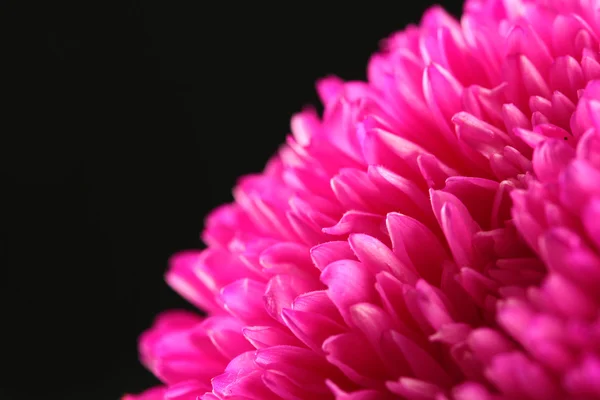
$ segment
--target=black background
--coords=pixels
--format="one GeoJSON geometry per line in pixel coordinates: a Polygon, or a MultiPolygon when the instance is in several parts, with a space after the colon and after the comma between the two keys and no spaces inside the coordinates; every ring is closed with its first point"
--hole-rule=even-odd
{"type": "MultiPolygon", "coordinates": [[[[378,48],[378,40],[416,20],[431,1],[360,2],[333,7],[297,2],[237,6],[234,2],[212,3],[197,1],[122,1],[117,4],[84,2],[2,3],[0,26],[1,61],[0,166],[1,187],[0,248],[0,322],[1,354],[0,399],[117,399],[125,392],[137,392],[158,382],[137,361],[136,339],[161,309],[190,307],[162,282],[168,256],[179,250],[200,247],[199,234],[205,214],[217,205],[231,200],[231,189],[239,175],[259,171],[287,134],[290,116],[307,104],[318,104],[313,81],[332,72],[346,79],[364,79],[368,56],[378,48]]],[[[441,1],[446,8],[457,16],[461,2],[441,1]]]]}

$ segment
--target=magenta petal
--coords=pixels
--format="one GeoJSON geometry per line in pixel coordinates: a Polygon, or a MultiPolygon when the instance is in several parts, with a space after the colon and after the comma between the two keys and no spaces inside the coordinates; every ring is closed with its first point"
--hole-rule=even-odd
{"type": "Polygon", "coordinates": [[[261,368],[267,371],[274,371],[284,376],[296,385],[304,387],[307,390],[314,392],[327,392],[325,384],[325,377],[331,373],[332,367],[325,363],[324,359],[309,349],[291,346],[277,346],[259,350],[256,352],[255,363],[261,368]]]}
{"type": "Polygon", "coordinates": [[[589,237],[595,245],[597,250],[600,250],[600,225],[596,222],[600,220],[600,197],[591,199],[586,206],[583,212],[584,214],[583,223],[589,237]]]}
{"type": "MultiPolygon", "coordinates": [[[[586,161],[595,168],[600,170],[600,137],[596,129],[592,128],[583,134],[577,146],[577,157],[586,161]]],[[[600,103],[598,108],[600,109],[600,103]]]]}
{"type": "Polygon", "coordinates": [[[493,280],[486,277],[480,273],[470,268],[462,268],[459,275],[456,278],[460,283],[462,287],[480,307],[484,308],[487,300],[489,296],[494,296],[499,285],[493,280]]]}
{"type": "Polygon", "coordinates": [[[240,321],[232,318],[222,317],[211,317],[202,322],[202,328],[216,349],[227,358],[231,359],[240,354],[252,349],[251,345],[242,334],[242,330],[243,326],[240,321]]]}
{"type": "MultiPolygon", "coordinates": [[[[423,77],[423,92],[429,106],[432,110],[434,115],[438,120],[438,124],[447,126],[453,115],[460,111],[460,96],[463,90],[462,86],[451,73],[438,64],[433,63],[425,69],[423,77]]],[[[447,139],[450,144],[453,138],[448,133],[447,139]]]]}
{"type": "Polygon", "coordinates": [[[212,380],[213,394],[220,399],[245,399],[260,400],[275,399],[271,391],[266,387],[262,381],[262,371],[255,366],[254,362],[255,352],[251,351],[242,354],[232,360],[227,366],[222,374],[214,377],[212,380]]]}
{"type": "Polygon", "coordinates": [[[282,242],[269,247],[260,254],[260,263],[270,275],[291,273],[312,275],[318,277],[318,272],[312,264],[307,247],[296,243],[282,242]]]}
{"type": "Polygon", "coordinates": [[[374,356],[375,352],[365,341],[360,335],[353,333],[344,333],[328,338],[323,345],[323,349],[327,356],[327,360],[338,368],[351,380],[362,386],[369,388],[379,388],[383,385],[381,381],[387,374],[379,358],[374,356]]]}
{"type": "Polygon", "coordinates": [[[281,328],[276,326],[252,326],[243,328],[243,335],[256,349],[260,349],[280,345],[285,345],[302,346],[299,340],[281,328]]]}
{"type": "Polygon", "coordinates": [[[480,328],[474,330],[469,336],[468,343],[480,360],[487,363],[493,359],[496,355],[508,352],[514,349],[514,345],[509,340],[495,330],[488,328],[480,328]]]}
{"type": "Polygon", "coordinates": [[[446,180],[446,184],[443,191],[453,195],[468,209],[469,213],[479,226],[485,229],[490,227],[492,214],[490,211],[493,207],[493,205],[499,186],[497,182],[486,179],[466,177],[451,177],[446,180]]]}
{"type": "Polygon", "coordinates": [[[391,338],[397,346],[410,366],[416,378],[433,383],[442,387],[449,387],[453,380],[434,358],[416,344],[406,337],[396,332],[392,331],[391,338]]]}
{"type": "Polygon", "coordinates": [[[431,383],[412,378],[404,377],[395,382],[387,382],[386,385],[393,393],[400,395],[409,400],[435,400],[437,395],[444,392],[441,388],[431,383]]]}
{"type": "Polygon", "coordinates": [[[320,124],[319,117],[316,111],[312,109],[306,109],[302,112],[293,115],[290,121],[291,132],[299,145],[305,147],[309,145],[313,137],[317,136],[319,134],[320,124]]]}
{"type": "Polygon", "coordinates": [[[442,262],[448,258],[445,246],[442,245],[437,237],[433,234],[431,230],[418,221],[410,217],[396,213],[388,213],[386,220],[387,228],[391,238],[393,251],[396,256],[406,265],[413,265],[418,272],[420,276],[433,283],[439,282],[442,262]],[[423,248],[428,248],[427,252],[422,251],[423,248]]]}
{"type": "Polygon", "coordinates": [[[269,323],[271,320],[264,310],[263,303],[263,295],[265,294],[266,284],[248,279],[242,279],[225,286],[221,291],[221,296],[225,309],[229,311],[234,316],[251,325],[258,324],[269,323]]]}
{"type": "Polygon", "coordinates": [[[439,223],[446,237],[455,260],[460,267],[465,266],[477,267],[478,262],[472,249],[472,236],[480,230],[477,224],[473,220],[465,206],[452,194],[441,191],[431,191],[431,199],[433,208],[439,223]]]}
{"type": "Polygon", "coordinates": [[[297,276],[287,275],[278,275],[271,278],[264,293],[263,300],[264,307],[259,308],[265,309],[272,318],[284,323],[280,313],[283,308],[290,308],[293,301],[300,294],[323,288],[318,281],[308,280],[297,276]]]}
{"type": "Polygon", "coordinates": [[[299,311],[290,309],[282,309],[282,317],[285,323],[295,336],[316,352],[321,354],[323,342],[331,336],[345,332],[346,328],[329,318],[315,313],[299,311]]]}
{"type": "Polygon", "coordinates": [[[326,234],[343,237],[347,237],[351,233],[358,232],[368,234],[381,240],[385,241],[384,231],[382,229],[384,221],[383,217],[381,215],[356,211],[347,211],[342,217],[338,223],[334,226],[322,229],[326,234]]]}
{"type": "Polygon", "coordinates": [[[329,76],[319,80],[316,85],[318,94],[325,105],[334,100],[342,93],[343,87],[343,81],[339,78],[335,76],[329,76]]]}
{"type": "Polygon", "coordinates": [[[447,344],[452,345],[465,341],[470,333],[472,332],[472,328],[466,324],[458,323],[452,323],[441,326],[440,328],[435,334],[430,336],[430,340],[442,342],[447,344]]]}
{"type": "Polygon", "coordinates": [[[367,271],[359,262],[347,260],[340,260],[331,264],[322,272],[321,279],[328,287],[327,293],[329,297],[337,307],[347,323],[351,323],[351,318],[349,314],[349,308],[358,303],[366,302],[378,304],[378,297],[375,288],[375,281],[374,276],[367,271]]]}
{"type": "Polygon", "coordinates": [[[494,154],[501,151],[505,146],[513,144],[510,137],[505,133],[492,125],[480,120],[474,116],[464,112],[460,112],[452,117],[452,121],[456,126],[456,131],[459,139],[486,158],[490,158],[494,154]]]}
{"type": "Polygon", "coordinates": [[[579,366],[568,373],[564,383],[571,393],[579,396],[592,398],[600,396],[600,359],[592,355],[589,355],[584,358],[579,366]]]}
{"type": "Polygon", "coordinates": [[[194,380],[190,381],[181,382],[175,385],[170,386],[166,391],[164,395],[164,400],[187,400],[191,398],[195,398],[202,395],[206,392],[211,390],[209,384],[204,384],[194,380]]]}
{"type": "Polygon", "coordinates": [[[459,21],[438,6],[428,9],[420,22],[386,38],[369,62],[367,82],[326,77],[316,87],[325,109],[321,116],[312,106],[292,117],[289,136],[261,172],[243,176],[233,190],[235,202],[218,208],[207,217],[203,236],[207,250],[182,252],[171,259],[166,281],[208,316],[204,318],[187,313],[163,314],[139,340],[141,362],[168,386],[140,395],[139,399],[241,400],[312,399],[551,400],[600,398],[600,294],[600,30],[598,0],[467,0],[459,21]]]}
{"type": "Polygon", "coordinates": [[[380,166],[369,166],[368,171],[368,176],[380,190],[380,197],[387,198],[392,198],[395,200],[387,207],[381,207],[377,209],[372,209],[373,211],[384,212],[394,210],[423,220],[430,224],[435,221],[426,193],[415,183],[401,175],[395,173],[380,166]]]}
{"type": "Polygon", "coordinates": [[[429,188],[436,189],[441,189],[444,185],[444,183],[448,177],[458,175],[458,172],[446,166],[442,163],[434,156],[430,154],[423,154],[418,157],[418,165],[421,173],[429,188]]]}
{"type": "Polygon", "coordinates": [[[538,365],[534,364],[519,353],[508,353],[497,356],[493,361],[486,373],[489,379],[497,385],[505,395],[512,396],[519,396],[523,394],[532,399],[538,400],[542,400],[559,398],[560,391],[552,377],[538,365]]]}
{"type": "Polygon", "coordinates": [[[564,170],[559,179],[560,200],[572,212],[577,213],[585,204],[588,199],[592,196],[600,196],[600,188],[597,184],[600,180],[600,172],[585,161],[579,159],[574,161],[564,170]]]}
{"type": "Polygon", "coordinates": [[[521,110],[512,103],[508,103],[503,105],[502,110],[503,119],[507,130],[509,134],[514,134],[514,129],[522,129],[529,130],[532,128],[530,120],[525,116],[521,110]]]}
{"type": "Polygon", "coordinates": [[[593,318],[596,314],[598,310],[597,304],[593,297],[573,282],[561,275],[553,273],[550,273],[546,278],[542,286],[543,292],[552,299],[556,299],[554,302],[555,309],[567,318],[576,318],[584,319],[593,318]]]}
{"type": "Polygon", "coordinates": [[[351,307],[350,312],[352,320],[354,326],[359,329],[381,358],[384,359],[383,350],[381,346],[381,340],[384,332],[394,328],[392,319],[380,308],[368,303],[360,303],[351,307]]]}
{"type": "Polygon", "coordinates": [[[287,375],[279,373],[275,371],[268,370],[262,373],[262,380],[266,387],[270,389],[278,398],[286,400],[298,400],[312,397],[324,394],[326,389],[323,389],[321,393],[307,390],[303,387],[293,382],[287,375]]]}
{"type": "Polygon", "coordinates": [[[421,280],[417,283],[416,287],[418,295],[418,304],[422,313],[431,325],[433,329],[438,330],[441,326],[454,322],[449,305],[450,303],[442,291],[430,285],[425,280],[421,280]]]}
{"type": "Polygon", "coordinates": [[[380,129],[372,129],[367,131],[363,144],[363,151],[365,159],[370,165],[382,165],[392,171],[403,171],[403,176],[416,182],[421,176],[417,161],[418,157],[423,154],[429,154],[424,149],[410,141],[380,129]]]}
{"type": "Polygon", "coordinates": [[[200,268],[198,265],[201,258],[201,252],[191,251],[176,254],[169,260],[170,267],[165,276],[167,283],[182,296],[196,306],[209,310],[218,312],[219,308],[215,300],[217,286],[213,279],[204,275],[199,278],[197,272],[200,268]]]}
{"type": "Polygon", "coordinates": [[[452,390],[453,398],[457,400],[494,400],[498,397],[490,394],[488,390],[481,384],[471,382],[467,382],[456,387],[452,390]]]}
{"type": "Polygon", "coordinates": [[[338,322],[339,324],[343,324],[343,320],[336,306],[329,298],[326,290],[319,290],[317,291],[308,292],[300,295],[294,300],[292,307],[295,310],[304,312],[317,313],[327,317],[334,321],[338,322]]]}
{"type": "Polygon", "coordinates": [[[578,235],[573,232],[566,229],[558,228],[548,231],[540,240],[540,251],[549,268],[568,277],[583,286],[593,291],[596,285],[600,284],[600,258],[588,248],[578,235]]]}
{"type": "Polygon", "coordinates": [[[221,400],[218,396],[211,392],[206,392],[208,393],[204,393],[202,396],[196,397],[196,400],[221,400]]]}
{"type": "Polygon", "coordinates": [[[397,326],[403,327],[403,333],[411,331],[419,331],[419,327],[429,327],[424,318],[416,322],[414,318],[418,316],[422,318],[422,314],[418,313],[418,306],[416,300],[416,295],[414,303],[410,301],[410,292],[417,293],[414,289],[403,283],[387,272],[381,272],[376,277],[377,282],[375,286],[383,304],[384,309],[394,320],[397,326]]]}
{"type": "Polygon", "coordinates": [[[541,143],[535,150],[533,156],[533,164],[534,170],[538,178],[542,182],[556,182],[560,173],[575,156],[575,150],[564,140],[554,139],[550,139],[541,143]]]}
{"type": "Polygon", "coordinates": [[[351,234],[348,241],[352,249],[364,267],[368,269],[374,275],[382,271],[390,272],[404,283],[415,284],[418,278],[412,264],[406,265],[399,261],[390,248],[378,240],[370,236],[362,234],[351,234]]]}
{"type": "Polygon", "coordinates": [[[318,269],[322,271],[331,263],[337,260],[343,259],[356,260],[356,258],[350,246],[347,241],[331,241],[312,247],[310,252],[313,262],[318,269]]]}
{"type": "Polygon", "coordinates": [[[346,392],[341,389],[331,381],[327,381],[327,385],[334,395],[337,400],[392,400],[393,396],[386,391],[372,390],[369,389],[365,390],[359,390],[350,392],[346,392]]]}

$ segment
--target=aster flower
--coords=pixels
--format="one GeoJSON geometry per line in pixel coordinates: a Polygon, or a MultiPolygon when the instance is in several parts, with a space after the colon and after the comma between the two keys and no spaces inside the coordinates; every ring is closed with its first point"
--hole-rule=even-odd
{"type": "Polygon", "coordinates": [[[600,3],[595,0],[468,0],[460,23],[437,6],[426,12],[420,24],[388,37],[369,63],[367,82],[344,82],[332,76],[318,82],[317,89],[325,110],[322,118],[309,108],[291,118],[291,136],[261,174],[242,177],[234,191],[235,203],[220,207],[207,218],[203,239],[208,249],[174,255],[166,278],[170,286],[209,315],[205,318],[182,312],[165,312],[139,341],[142,361],[166,385],[126,399],[268,399],[339,399],[348,400],[409,399],[456,400],[495,399],[600,399],[600,198],[600,3]]]}

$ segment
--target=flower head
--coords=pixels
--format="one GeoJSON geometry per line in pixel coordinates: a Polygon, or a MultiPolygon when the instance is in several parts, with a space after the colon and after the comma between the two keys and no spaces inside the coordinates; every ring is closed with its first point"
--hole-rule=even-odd
{"type": "Polygon", "coordinates": [[[321,118],[311,108],[293,116],[288,140],[262,173],[242,178],[234,191],[235,203],[220,207],[207,218],[203,237],[208,249],[175,255],[166,277],[173,289],[209,314],[205,319],[178,312],[163,314],[140,341],[141,361],[167,385],[141,395],[137,399],[391,399],[600,399],[600,168],[600,3],[595,0],[468,0],[460,23],[436,6],[425,13],[421,23],[389,37],[369,62],[368,82],[344,82],[332,76],[318,82],[317,89],[325,109],[321,118]]]}

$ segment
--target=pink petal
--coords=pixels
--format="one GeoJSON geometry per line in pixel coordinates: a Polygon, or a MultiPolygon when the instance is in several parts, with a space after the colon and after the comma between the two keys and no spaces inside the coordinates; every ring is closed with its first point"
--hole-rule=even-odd
{"type": "Polygon", "coordinates": [[[340,260],[331,264],[322,272],[321,279],[328,287],[327,293],[329,297],[337,307],[347,323],[350,323],[351,319],[349,312],[350,307],[358,303],[367,302],[377,304],[378,297],[375,288],[375,280],[374,275],[370,274],[359,262],[347,260],[340,260]]]}
{"type": "Polygon", "coordinates": [[[308,109],[300,113],[293,115],[290,122],[291,127],[291,131],[298,144],[304,147],[309,145],[313,137],[319,135],[320,123],[318,113],[313,109],[308,109]]]}
{"type": "Polygon", "coordinates": [[[335,226],[323,228],[323,232],[330,235],[345,237],[351,233],[358,232],[368,234],[385,242],[385,235],[382,229],[384,221],[383,217],[381,215],[355,211],[347,211],[335,226]]]}
{"type": "Polygon", "coordinates": [[[310,258],[310,254],[307,247],[296,243],[282,242],[269,247],[260,254],[260,263],[270,275],[290,273],[303,274],[310,276],[318,277],[318,272],[314,267],[310,258]]]}
{"type": "Polygon", "coordinates": [[[600,198],[592,198],[588,203],[583,211],[583,223],[588,236],[593,242],[595,245],[597,250],[600,249],[600,225],[596,222],[600,220],[600,198]]]}
{"type": "Polygon", "coordinates": [[[346,241],[331,241],[312,247],[310,253],[314,265],[321,271],[322,271],[332,262],[342,259],[357,260],[348,242],[346,241]]]}
{"type": "Polygon", "coordinates": [[[286,345],[301,346],[301,342],[296,338],[285,330],[279,327],[273,326],[252,326],[250,327],[245,327],[242,331],[245,338],[257,349],[281,345],[286,345]]]}
{"type": "Polygon", "coordinates": [[[581,363],[577,368],[573,369],[566,375],[564,383],[571,394],[584,397],[588,396],[591,398],[600,396],[600,360],[596,357],[592,355],[589,355],[583,359],[581,363]]]}
{"type": "Polygon", "coordinates": [[[417,161],[419,156],[428,153],[423,148],[405,139],[380,129],[371,129],[366,132],[366,136],[363,142],[363,152],[365,160],[371,165],[381,165],[395,172],[402,171],[402,175],[406,178],[414,182],[418,182],[421,177],[417,161]]]}
{"type": "Polygon", "coordinates": [[[374,275],[382,271],[390,272],[404,283],[415,284],[418,278],[414,269],[411,264],[405,265],[398,260],[390,248],[376,239],[370,236],[362,234],[351,234],[348,241],[352,249],[362,264],[366,268],[374,275]]]}
{"type": "Polygon", "coordinates": [[[514,345],[505,337],[493,329],[483,327],[473,330],[469,336],[468,339],[469,346],[473,349],[475,356],[485,363],[489,363],[496,355],[509,352],[514,348],[514,345]]]}
{"type": "Polygon", "coordinates": [[[560,173],[569,163],[575,156],[575,151],[565,140],[553,139],[549,139],[542,142],[535,150],[533,156],[533,167],[537,177],[541,182],[548,183],[556,182],[560,173]]]}
{"type": "Polygon", "coordinates": [[[439,282],[441,272],[440,268],[443,260],[448,259],[445,246],[443,246],[431,230],[418,221],[408,216],[396,213],[389,213],[386,218],[386,224],[392,242],[392,246],[394,253],[405,265],[412,266],[418,271],[419,275],[432,283],[439,282]],[[428,248],[427,252],[422,251],[423,248],[428,248]]]}
{"type": "Polygon", "coordinates": [[[523,397],[538,400],[543,400],[559,398],[560,391],[555,382],[539,365],[535,364],[528,360],[521,353],[509,353],[497,356],[493,361],[486,373],[487,377],[500,388],[505,395],[514,398],[523,397]]]}
{"type": "Polygon", "coordinates": [[[393,198],[394,202],[390,208],[377,210],[383,212],[394,210],[414,217],[432,223],[435,219],[430,209],[428,199],[424,191],[411,181],[382,167],[370,166],[368,172],[370,178],[381,190],[381,195],[387,198],[393,198]]]}
{"type": "Polygon", "coordinates": [[[345,392],[332,382],[328,380],[327,385],[334,395],[337,400],[392,400],[393,396],[386,391],[371,390],[371,389],[352,391],[354,392],[345,392]]]}
{"type": "Polygon", "coordinates": [[[441,388],[428,382],[412,378],[404,377],[395,382],[387,382],[386,385],[393,393],[400,395],[409,400],[436,400],[436,395],[443,392],[441,388]]]}
{"type": "Polygon", "coordinates": [[[211,390],[210,385],[201,383],[194,380],[189,381],[181,382],[175,385],[170,386],[165,392],[164,397],[160,398],[162,400],[188,400],[188,399],[203,395],[206,392],[211,390]]]}
{"type": "Polygon", "coordinates": [[[463,88],[461,84],[454,77],[451,73],[438,64],[432,63],[425,69],[423,77],[423,92],[429,106],[433,112],[434,117],[437,119],[442,132],[448,131],[444,135],[449,144],[455,143],[455,138],[451,137],[452,132],[449,129],[450,120],[454,114],[460,111],[460,98],[463,88]]]}
{"type": "Polygon", "coordinates": [[[291,309],[284,308],[282,311],[282,317],[285,323],[296,337],[317,353],[322,353],[323,342],[330,337],[345,332],[347,328],[331,319],[316,313],[300,311],[291,309]]]}
{"type": "Polygon", "coordinates": [[[436,189],[441,189],[444,185],[446,179],[451,176],[458,175],[458,172],[446,166],[434,156],[430,154],[423,154],[418,157],[417,160],[420,171],[429,188],[436,189]]]}
{"type": "Polygon", "coordinates": [[[228,359],[231,359],[240,354],[252,349],[251,345],[245,338],[242,333],[243,326],[240,321],[232,318],[224,317],[209,317],[200,325],[216,349],[228,359]]]}
{"type": "Polygon", "coordinates": [[[343,81],[339,78],[335,76],[329,76],[319,80],[316,85],[318,94],[325,105],[334,100],[342,93],[343,85],[343,81]]]}
{"type": "Polygon", "coordinates": [[[188,301],[200,308],[219,313],[220,308],[215,300],[217,285],[209,275],[203,274],[199,277],[197,273],[200,269],[196,267],[199,263],[201,258],[201,252],[192,251],[175,254],[170,260],[170,267],[164,278],[169,285],[188,301]]]}
{"type": "Polygon", "coordinates": [[[563,274],[589,290],[594,291],[595,285],[600,284],[600,258],[584,245],[580,237],[567,229],[558,228],[548,231],[540,240],[540,250],[542,257],[546,262],[550,270],[563,274]]]}
{"type": "Polygon", "coordinates": [[[472,218],[466,208],[454,195],[440,191],[431,191],[430,194],[433,208],[439,223],[446,237],[455,260],[459,266],[477,266],[478,262],[473,251],[471,239],[474,234],[480,230],[478,226],[472,218]]]}
{"type": "Polygon", "coordinates": [[[600,137],[595,129],[591,128],[583,134],[577,146],[577,157],[586,161],[596,169],[600,169],[600,137]]]}
{"type": "Polygon", "coordinates": [[[464,177],[452,177],[447,180],[443,191],[453,195],[468,209],[469,213],[479,226],[485,229],[491,225],[491,210],[499,187],[499,183],[487,179],[464,177]]]}
{"type": "Polygon", "coordinates": [[[282,308],[290,308],[293,301],[300,294],[316,290],[321,289],[322,285],[317,281],[307,280],[297,276],[289,275],[276,275],[269,281],[263,297],[264,308],[272,318],[284,323],[281,314],[282,308]]]}
{"type": "Polygon", "coordinates": [[[489,159],[493,154],[501,152],[505,146],[512,144],[511,138],[499,129],[465,112],[459,112],[452,117],[452,121],[456,126],[456,130],[458,137],[473,149],[485,157],[489,159]]]}
{"type": "Polygon", "coordinates": [[[441,326],[440,328],[435,334],[430,336],[429,339],[432,341],[437,341],[448,344],[453,345],[466,340],[469,335],[472,331],[471,327],[465,324],[459,323],[451,323],[441,326]]]}
{"type": "Polygon", "coordinates": [[[225,286],[221,291],[221,298],[224,304],[225,309],[229,311],[234,316],[251,325],[256,324],[261,325],[272,321],[265,311],[263,304],[263,298],[266,288],[266,284],[248,279],[242,279],[225,286]]]}
{"type": "Polygon", "coordinates": [[[343,320],[335,304],[329,298],[326,290],[319,290],[317,291],[308,292],[298,296],[294,301],[292,307],[295,310],[312,313],[319,313],[343,325],[343,320]]]}
{"type": "Polygon", "coordinates": [[[456,387],[452,390],[453,398],[457,400],[495,400],[496,396],[491,395],[487,389],[483,385],[476,383],[470,382],[466,382],[456,387]]]}
{"type": "Polygon", "coordinates": [[[453,380],[439,364],[435,359],[415,343],[406,337],[394,331],[390,331],[390,337],[397,347],[412,370],[416,378],[433,383],[442,387],[448,387],[452,384],[453,380]]]}
{"type": "Polygon", "coordinates": [[[309,398],[319,394],[323,395],[326,393],[324,389],[317,394],[313,391],[307,390],[302,386],[295,383],[286,375],[270,370],[268,370],[262,373],[262,380],[266,387],[270,389],[277,397],[278,399],[291,400],[299,400],[309,398]]]}
{"type": "Polygon", "coordinates": [[[262,380],[263,371],[257,369],[254,363],[254,351],[244,353],[232,360],[221,375],[215,376],[212,380],[213,394],[220,399],[232,399],[273,400],[277,398],[264,384],[262,380]]]}
{"type": "Polygon", "coordinates": [[[600,172],[585,161],[579,159],[574,161],[566,168],[559,178],[560,202],[573,212],[580,210],[591,196],[600,196],[600,188],[597,184],[600,180],[600,172]]]}
{"type": "Polygon", "coordinates": [[[555,59],[550,72],[550,84],[554,90],[557,90],[563,93],[572,100],[577,100],[577,90],[584,87],[584,78],[582,69],[579,63],[572,56],[566,56],[555,59]]]}
{"type": "Polygon", "coordinates": [[[429,325],[424,320],[417,322],[413,316],[416,315],[421,317],[423,316],[411,307],[417,307],[416,302],[407,302],[407,293],[414,290],[387,272],[380,272],[376,277],[377,282],[375,286],[383,304],[384,309],[394,320],[397,326],[404,326],[403,333],[410,331],[419,331],[421,326],[425,326],[429,329],[429,325]]]}
{"type": "Polygon", "coordinates": [[[367,388],[379,388],[383,386],[382,380],[387,376],[386,371],[382,364],[380,359],[375,355],[375,351],[365,341],[362,337],[355,333],[344,333],[328,338],[323,345],[323,349],[327,356],[327,361],[339,368],[347,377],[358,384],[367,388]]]}
{"type": "Polygon", "coordinates": [[[325,383],[325,377],[332,372],[332,367],[327,365],[322,358],[309,349],[291,346],[276,346],[256,351],[255,361],[256,365],[266,371],[272,371],[284,376],[296,385],[300,386],[310,391],[319,393],[327,393],[327,389],[325,383]]]}

